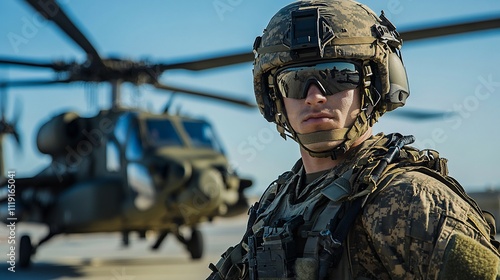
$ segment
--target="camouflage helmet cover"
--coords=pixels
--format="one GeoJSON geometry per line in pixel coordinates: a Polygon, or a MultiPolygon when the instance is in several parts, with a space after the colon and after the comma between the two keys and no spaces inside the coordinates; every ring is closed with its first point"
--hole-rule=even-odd
{"type": "MultiPolygon", "coordinates": [[[[254,77],[254,91],[257,103],[261,112],[268,121],[276,122],[280,125],[276,115],[276,104],[269,99],[270,89],[270,83],[268,77],[274,70],[285,65],[299,62],[290,49],[290,38],[292,18],[292,12],[316,8],[321,18],[329,27],[334,34],[322,47],[320,57],[305,58],[310,60],[325,59],[334,59],[338,58],[372,62],[376,72],[376,83],[381,99],[376,105],[374,111],[377,115],[374,121],[385,112],[403,106],[409,91],[402,95],[397,91],[390,94],[391,82],[389,75],[390,69],[391,53],[396,53],[402,44],[394,27],[384,16],[378,17],[371,9],[364,5],[350,0],[312,0],[295,2],[284,7],[272,17],[262,36],[257,38],[254,47],[255,56],[253,73],[254,77]]],[[[407,88],[406,73],[399,57],[396,57],[400,64],[396,68],[399,73],[393,75],[400,77],[403,88],[407,88]]],[[[325,29],[324,24],[318,29],[325,29]]],[[[365,73],[365,77],[371,73],[365,73]]],[[[318,31],[324,34],[323,30],[318,31]]]]}

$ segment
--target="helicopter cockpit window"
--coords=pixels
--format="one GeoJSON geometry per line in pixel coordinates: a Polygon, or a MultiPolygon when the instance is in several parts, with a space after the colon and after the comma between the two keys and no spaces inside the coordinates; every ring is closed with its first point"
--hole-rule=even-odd
{"type": "Polygon", "coordinates": [[[139,160],[143,158],[144,151],[141,140],[139,126],[137,122],[138,121],[131,121],[128,136],[125,152],[125,153],[127,160],[139,160]]]}
{"type": "Polygon", "coordinates": [[[116,142],[110,141],[106,144],[106,167],[108,171],[113,172],[118,172],[120,169],[120,151],[118,146],[116,142]]]}
{"type": "Polygon", "coordinates": [[[182,141],[180,137],[175,129],[173,125],[169,120],[165,119],[147,119],[146,122],[147,132],[148,136],[148,140],[152,146],[156,147],[167,146],[182,146],[182,141]]]}
{"type": "Polygon", "coordinates": [[[183,121],[182,123],[191,140],[191,143],[196,147],[213,149],[222,153],[222,148],[219,142],[213,129],[210,124],[206,122],[192,121],[183,121]]]}
{"type": "Polygon", "coordinates": [[[149,208],[154,205],[155,191],[154,186],[151,178],[152,178],[147,169],[147,168],[142,165],[135,163],[129,163],[127,167],[127,177],[129,185],[136,193],[136,197],[134,203],[137,208],[141,210],[145,210],[149,208]]]}
{"type": "Polygon", "coordinates": [[[127,133],[130,122],[132,115],[130,114],[126,114],[121,116],[120,117],[115,125],[114,134],[119,143],[123,145],[125,144],[127,137],[127,133]]]}

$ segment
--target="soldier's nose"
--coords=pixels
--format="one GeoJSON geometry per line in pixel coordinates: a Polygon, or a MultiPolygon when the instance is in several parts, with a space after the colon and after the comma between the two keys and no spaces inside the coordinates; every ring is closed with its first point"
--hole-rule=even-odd
{"type": "Polygon", "coordinates": [[[319,104],[326,102],[326,97],[323,92],[319,87],[319,86],[313,83],[309,86],[309,87],[307,91],[307,96],[306,94],[305,102],[310,105],[319,104]]]}

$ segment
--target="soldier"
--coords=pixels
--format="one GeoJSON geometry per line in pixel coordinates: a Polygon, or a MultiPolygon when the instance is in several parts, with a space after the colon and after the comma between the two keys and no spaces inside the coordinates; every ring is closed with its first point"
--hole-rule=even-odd
{"type": "Polygon", "coordinates": [[[413,136],[372,134],[372,126],[384,113],[404,105],[409,94],[407,78],[400,52],[402,42],[394,26],[383,14],[379,17],[366,6],[349,0],[314,0],[295,2],[281,9],[270,21],[262,36],[257,38],[254,45],[255,58],[253,71],[255,96],[261,112],[265,119],[276,123],[280,136],[292,138],[300,145],[301,158],[290,171],[283,174],[269,186],[258,203],[250,209],[247,230],[241,242],[227,250],[216,265],[211,264],[212,273],[209,279],[496,279],[500,262],[494,225],[488,222],[475,202],[468,197],[459,183],[447,174],[446,160],[433,150],[418,150],[408,145],[414,141],[413,136]]]}

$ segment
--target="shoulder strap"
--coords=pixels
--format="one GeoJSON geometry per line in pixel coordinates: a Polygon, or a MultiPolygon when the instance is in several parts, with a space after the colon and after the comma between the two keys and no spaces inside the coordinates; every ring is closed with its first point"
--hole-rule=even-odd
{"type": "Polygon", "coordinates": [[[344,213],[341,219],[332,218],[327,229],[321,232],[322,239],[325,244],[321,262],[328,265],[323,265],[320,270],[319,279],[325,279],[329,266],[333,266],[337,266],[341,258],[346,238],[356,219],[368,198],[377,188],[377,184],[387,166],[397,160],[400,156],[400,152],[402,147],[415,141],[414,136],[403,136],[399,134],[388,135],[388,140],[385,146],[388,148],[386,153],[376,160],[370,158],[377,152],[368,153],[367,158],[363,158],[358,161],[365,165],[354,167],[360,170],[357,176],[353,188],[356,192],[350,196],[347,201],[343,202],[340,211],[344,213]]]}

